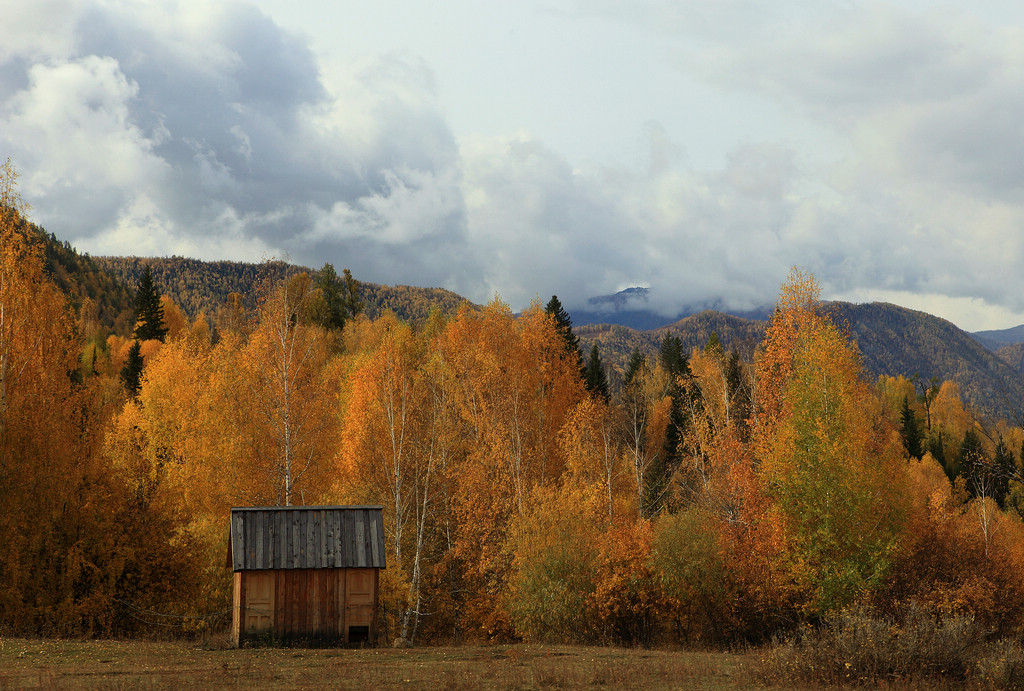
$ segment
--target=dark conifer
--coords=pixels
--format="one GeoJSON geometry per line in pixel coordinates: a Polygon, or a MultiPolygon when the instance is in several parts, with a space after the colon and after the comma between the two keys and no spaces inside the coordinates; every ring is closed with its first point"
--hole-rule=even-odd
{"type": "Polygon", "coordinates": [[[129,350],[126,363],[120,372],[120,378],[128,394],[133,398],[138,395],[140,387],[144,359],[141,353],[141,343],[136,339],[129,350]]]}
{"type": "Polygon", "coordinates": [[[900,417],[901,434],[906,451],[910,457],[920,459],[923,455],[923,449],[922,445],[923,437],[920,422],[909,405],[909,399],[905,395],[900,417]]]}
{"type": "Polygon", "coordinates": [[[315,286],[320,290],[320,300],[314,312],[314,322],[328,330],[342,330],[346,322],[360,313],[363,305],[359,295],[359,284],[352,276],[349,270],[345,269],[343,279],[338,276],[332,264],[326,262],[317,275],[315,286]]]}
{"type": "Polygon", "coordinates": [[[1013,453],[1006,445],[1002,437],[1000,436],[995,448],[991,472],[992,476],[990,496],[998,503],[1001,508],[1006,508],[1006,500],[1009,490],[1009,481],[1016,470],[1016,460],[1013,453]]]}
{"type": "Polygon", "coordinates": [[[155,287],[149,265],[147,265],[144,270],[139,282],[135,300],[135,316],[136,324],[134,332],[135,338],[141,341],[154,339],[163,342],[168,332],[163,320],[163,312],[159,292],[155,287]]]}
{"type": "Polygon", "coordinates": [[[603,364],[601,360],[598,346],[595,342],[592,346],[585,368],[585,381],[588,391],[603,398],[606,403],[610,400],[610,395],[607,377],[603,364]]]}
{"type": "Polygon", "coordinates": [[[563,341],[566,354],[576,366],[582,377],[585,375],[582,354],[579,347],[579,338],[573,333],[571,318],[558,299],[554,294],[545,307],[545,312],[553,317],[556,327],[563,341]]]}
{"type": "Polygon", "coordinates": [[[724,350],[720,340],[716,332],[712,332],[704,348],[704,353],[719,358],[724,358],[724,350]]]}
{"type": "Polygon", "coordinates": [[[661,345],[659,355],[662,367],[673,377],[691,374],[690,373],[688,362],[688,358],[685,353],[681,338],[675,334],[667,333],[664,338],[661,345]]]}
{"type": "Polygon", "coordinates": [[[631,355],[624,375],[623,385],[627,387],[631,384],[638,374],[647,367],[646,358],[639,349],[635,349],[631,355]]]}
{"type": "Polygon", "coordinates": [[[968,489],[972,495],[977,494],[978,483],[983,481],[982,473],[984,462],[984,452],[981,439],[973,429],[968,429],[965,434],[955,461],[955,465],[947,470],[947,474],[952,471],[950,478],[954,479],[959,476],[964,477],[968,489]]]}

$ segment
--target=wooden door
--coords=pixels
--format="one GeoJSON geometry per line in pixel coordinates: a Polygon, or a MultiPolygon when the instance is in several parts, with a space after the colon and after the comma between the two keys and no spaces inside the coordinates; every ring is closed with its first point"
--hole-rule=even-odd
{"type": "Polygon", "coordinates": [[[275,622],[275,571],[246,571],[245,604],[245,623],[243,629],[246,633],[253,633],[272,630],[275,622]]]}
{"type": "Polygon", "coordinates": [[[347,596],[346,609],[346,626],[351,627],[369,627],[373,621],[376,605],[375,580],[375,569],[347,569],[346,578],[346,592],[347,596]]]}

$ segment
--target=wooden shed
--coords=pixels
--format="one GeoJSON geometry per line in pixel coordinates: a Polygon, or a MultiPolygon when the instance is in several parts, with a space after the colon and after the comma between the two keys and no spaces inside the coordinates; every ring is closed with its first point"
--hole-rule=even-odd
{"type": "Polygon", "coordinates": [[[236,646],[248,640],[300,641],[315,645],[373,643],[377,639],[379,571],[386,567],[382,506],[232,507],[228,559],[233,572],[233,602],[232,637],[236,646]]]}

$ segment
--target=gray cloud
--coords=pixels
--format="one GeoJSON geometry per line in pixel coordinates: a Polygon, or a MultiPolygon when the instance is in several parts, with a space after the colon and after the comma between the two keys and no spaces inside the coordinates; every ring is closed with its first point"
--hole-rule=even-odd
{"type": "MultiPolygon", "coordinates": [[[[396,55],[373,56],[353,68],[344,94],[326,91],[317,61],[303,40],[286,32],[249,4],[229,3],[214,11],[186,4],[173,12],[156,7],[90,3],[60,8],[74,17],[71,40],[51,42],[57,47],[46,57],[14,51],[3,64],[8,88],[0,122],[0,139],[24,171],[25,193],[33,199],[38,220],[94,252],[184,254],[258,259],[262,254],[280,254],[308,264],[328,258],[345,265],[363,263],[377,280],[394,280],[391,268],[411,270],[424,255],[414,247],[417,234],[444,242],[463,233],[455,140],[436,110],[430,73],[421,62],[396,55]]],[[[441,270],[423,278],[442,279],[441,270]]]]}
{"type": "Polygon", "coordinates": [[[481,302],[498,293],[515,308],[556,293],[569,308],[582,308],[589,297],[636,285],[651,287],[649,306],[671,316],[683,305],[718,304],[748,309],[771,302],[791,265],[814,270],[828,294],[846,296],[924,295],[974,299],[1024,312],[1024,279],[1017,276],[1024,254],[1024,130],[1018,125],[1024,91],[1020,28],[1002,28],[956,10],[909,9],[892,1],[853,5],[837,2],[684,2],[588,3],[582,11],[650,32],[685,76],[785,114],[794,128],[773,138],[737,136],[716,169],[696,169],[685,155],[688,143],[706,134],[684,120],[638,123],[640,163],[579,166],[529,132],[454,136],[440,102],[438,80],[424,58],[399,51],[362,55],[341,66],[323,64],[304,39],[286,31],[248,3],[180,4],[172,10],[146,4],[18,2],[17,20],[0,28],[0,146],[16,160],[36,220],[89,252],[255,260],[276,255],[316,267],[327,260],[367,281],[444,286],[481,302]]]}

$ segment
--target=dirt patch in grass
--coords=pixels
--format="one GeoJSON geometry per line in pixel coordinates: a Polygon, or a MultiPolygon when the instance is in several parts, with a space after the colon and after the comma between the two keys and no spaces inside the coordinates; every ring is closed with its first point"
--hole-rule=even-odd
{"type": "Polygon", "coordinates": [[[352,689],[380,688],[483,689],[568,689],[591,688],[624,689],[732,688],[748,686],[753,678],[747,671],[754,657],[744,654],[534,645],[443,647],[367,650],[256,648],[238,650],[191,642],[108,641],[73,641],[0,639],[0,689],[41,688],[79,689],[162,688],[258,688],[262,689],[323,688],[352,689]]]}

